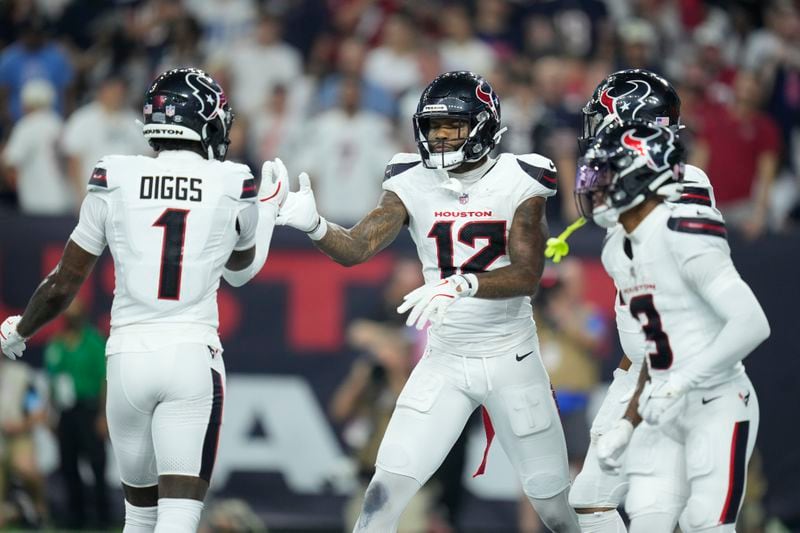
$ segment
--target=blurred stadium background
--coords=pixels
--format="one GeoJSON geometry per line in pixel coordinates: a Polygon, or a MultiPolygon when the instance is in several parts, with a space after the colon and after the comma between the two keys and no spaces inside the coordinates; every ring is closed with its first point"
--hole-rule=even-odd
{"type": "MultiPolygon", "coordinates": [[[[576,216],[571,194],[582,106],[599,80],[619,68],[646,67],[665,76],[679,88],[690,158],[708,171],[729,226],[735,262],[766,308],[773,334],[746,362],[762,404],[762,420],[739,531],[800,531],[800,458],[797,419],[800,367],[797,341],[800,249],[798,179],[800,168],[800,5],[791,0],[453,0],[4,0],[0,8],[0,316],[19,313],[38,282],[53,267],[74,224],[85,184],[96,160],[107,153],[150,154],[137,123],[143,93],[156,73],[177,66],[202,66],[225,87],[237,116],[229,158],[259,169],[263,160],[281,156],[294,176],[303,169],[311,173],[321,213],[342,225],[355,221],[377,202],[384,165],[396,151],[414,151],[410,119],[422,88],[441,71],[467,69],[486,75],[500,96],[506,133],[500,150],[518,153],[539,152],[555,160],[560,172],[560,195],[547,204],[553,235],[576,216]]],[[[224,428],[204,531],[341,531],[351,527],[382,431],[396,396],[425,341],[397,324],[392,308],[400,297],[422,281],[408,235],[367,264],[345,270],[314,250],[304,235],[280,227],[264,271],[242,291],[223,286],[219,300],[228,382],[224,428]]],[[[106,253],[81,294],[81,305],[31,340],[23,365],[0,361],[0,527],[114,530],[121,526],[122,498],[110,448],[104,460],[105,426],[97,404],[102,374],[102,336],[107,334],[114,280],[112,262],[106,253]],[[97,487],[92,471],[104,471],[106,480],[97,487]]],[[[543,356],[558,393],[572,463],[577,470],[588,442],[588,424],[621,353],[614,330],[611,285],[598,262],[603,233],[589,227],[574,236],[573,259],[547,267],[536,305],[543,356]]],[[[520,488],[499,446],[492,447],[487,476],[471,478],[485,445],[479,424],[471,424],[445,465],[406,514],[404,531],[540,531],[540,524],[520,498],[520,488]]]]}

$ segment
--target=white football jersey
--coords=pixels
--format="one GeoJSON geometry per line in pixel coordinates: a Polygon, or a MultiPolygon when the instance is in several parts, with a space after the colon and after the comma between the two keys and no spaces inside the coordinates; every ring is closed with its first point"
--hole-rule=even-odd
{"type": "MultiPolygon", "coordinates": [[[[617,329],[623,351],[628,358],[635,364],[640,364],[644,361],[647,345],[640,322],[632,315],[628,307],[627,300],[621,298],[618,290],[615,301],[615,314],[617,329]]],[[[710,217],[721,220],[723,215],[714,207],[713,189],[706,173],[696,166],[686,165],[684,171],[684,179],[686,183],[680,198],[674,202],[678,204],[691,204],[697,206],[698,216],[710,217]]],[[[624,229],[620,223],[607,231],[607,239],[611,238],[614,233],[622,233],[624,239],[624,229]]]]}
{"type": "MultiPolygon", "coordinates": [[[[516,209],[525,200],[534,196],[550,197],[556,193],[556,168],[550,160],[537,154],[515,155],[501,154],[484,176],[458,193],[443,187],[449,180],[448,172],[424,168],[418,154],[396,154],[387,167],[383,189],[398,194],[409,215],[409,229],[422,263],[425,282],[430,283],[458,273],[480,273],[509,265],[508,236],[516,209]]],[[[535,332],[530,296],[499,299],[462,298],[449,307],[442,324],[429,330],[429,344],[432,348],[473,357],[491,356],[512,349],[535,332]]]]}
{"type": "MultiPolygon", "coordinates": [[[[714,208],[700,205],[664,203],[656,207],[629,236],[620,225],[609,232],[602,253],[602,263],[618,289],[616,301],[617,320],[621,341],[626,354],[636,364],[645,355],[652,376],[657,379],[688,364],[695,358],[700,357],[726,324],[702,298],[684,273],[684,265],[693,258],[713,250],[730,255],[723,219],[714,208]],[[639,323],[638,334],[632,332],[636,329],[633,320],[639,323]]],[[[708,387],[729,381],[743,373],[743,365],[739,361],[729,369],[702,385],[708,387]]]]}
{"type": "Polygon", "coordinates": [[[219,348],[216,293],[224,266],[233,250],[244,250],[254,245],[258,213],[256,202],[258,185],[247,166],[230,162],[210,161],[190,151],[165,151],[155,158],[143,156],[109,156],[99,161],[90,180],[79,223],[70,239],[92,254],[100,255],[107,242],[114,260],[115,270],[115,286],[111,317],[111,332],[106,352],[151,350],[165,343],[203,342],[219,348]]]}

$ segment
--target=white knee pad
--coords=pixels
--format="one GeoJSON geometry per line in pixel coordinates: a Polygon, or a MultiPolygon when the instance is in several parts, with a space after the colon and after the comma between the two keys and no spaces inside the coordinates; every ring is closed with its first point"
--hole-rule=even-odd
{"type": "MultiPolygon", "coordinates": [[[[561,455],[549,455],[526,461],[522,464],[520,475],[524,492],[529,498],[546,499],[551,498],[555,494],[562,492],[566,495],[565,487],[569,485],[568,473],[563,465],[561,455]]],[[[568,504],[568,499],[564,497],[568,504]]]]}

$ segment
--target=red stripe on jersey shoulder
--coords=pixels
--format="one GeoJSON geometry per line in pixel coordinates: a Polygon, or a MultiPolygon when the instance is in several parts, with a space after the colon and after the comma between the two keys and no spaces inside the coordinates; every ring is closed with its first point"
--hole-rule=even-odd
{"type": "Polygon", "coordinates": [[[516,159],[519,166],[524,172],[547,188],[553,190],[557,189],[557,178],[555,170],[536,166],[526,162],[520,159],[516,159]]]}
{"type": "Polygon", "coordinates": [[[108,188],[107,174],[107,170],[104,168],[96,167],[93,171],[89,181],[89,185],[92,185],[105,188],[108,188]]]}
{"type": "Polygon", "coordinates": [[[708,206],[710,207],[712,204],[709,191],[707,189],[700,187],[684,187],[680,197],[675,203],[694,204],[708,206]]]}
{"type": "Polygon", "coordinates": [[[718,220],[706,218],[673,217],[669,219],[667,224],[669,229],[674,231],[693,234],[699,234],[715,236],[723,238],[727,238],[727,231],[724,223],[718,220]]]}
{"type": "Polygon", "coordinates": [[[258,184],[255,178],[251,177],[243,180],[242,189],[240,199],[245,199],[252,198],[256,196],[258,191],[258,184]]]}

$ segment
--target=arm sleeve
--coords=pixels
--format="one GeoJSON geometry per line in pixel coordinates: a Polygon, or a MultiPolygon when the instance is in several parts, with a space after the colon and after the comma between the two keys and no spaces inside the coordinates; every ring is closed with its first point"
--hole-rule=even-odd
{"type": "Polygon", "coordinates": [[[743,359],[769,336],[770,328],[765,314],[758,301],[750,288],[741,278],[735,268],[727,251],[719,248],[710,248],[708,252],[693,256],[684,263],[682,269],[689,284],[698,292],[717,315],[724,320],[725,324],[702,358],[698,359],[696,363],[686,368],[685,375],[693,386],[700,384],[743,359]]]}
{"type": "Polygon", "coordinates": [[[94,193],[90,192],[85,198],[82,204],[80,212],[80,216],[78,224],[71,234],[70,239],[86,251],[93,255],[97,256],[101,255],[107,243],[105,233],[105,224],[108,211],[108,203],[98,195],[103,193],[94,193]]]}
{"type": "Polygon", "coordinates": [[[240,231],[240,241],[234,249],[238,251],[249,249],[254,243],[256,247],[256,254],[252,263],[244,269],[237,271],[233,271],[226,268],[223,271],[223,278],[231,285],[235,287],[242,286],[258,274],[266,261],[274,229],[277,210],[272,203],[259,203],[258,205],[253,204],[241,212],[239,217],[240,231]],[[246,233],[251,233],[246,237],[246,233]]]}
{"type": "Polygon", "coordinates": [[[251,248],[256,242],[257,229],[260,222],[260,218],[259,207],[255,204],[249,204],[237,214],[237,222],[239,230],[239,237],[234,249],[236,251],[242,251],[251,248]]]}

